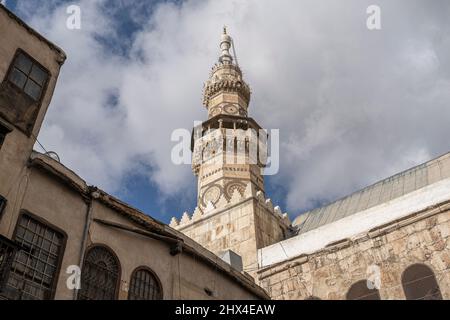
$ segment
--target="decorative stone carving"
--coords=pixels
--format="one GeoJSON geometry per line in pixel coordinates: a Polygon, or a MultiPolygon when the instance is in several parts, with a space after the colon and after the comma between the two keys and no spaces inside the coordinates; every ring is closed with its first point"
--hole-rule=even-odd
{"type": "Polygon", "coordinates": [[[274,208],[274,212],[279,215],[281,216],[282,214],[282,212],[279,206],[275,206],[274,208]]]}
{"type": "Polygon", "coordinates": [[[242,196],[238,190],[236,189],[234,189],[232,195],[230,199],[230,203],[236,203],[242,200],[242,196]]]}
{"type": "Polygon", "coordinates": [[[207,203],[210,202],[213,204],[216,204],[223,192],[222,193],[222,188],[219,184],[214,184],[210,186],[204,191],[201,201],[202,207],[206,207],[207,203]]]}
{"type": "Polygon", "coordinates": [[[184,212],[180,221],[180,225],[186,224],[190,223],[190,218],[188,212],[184,212]]]}
{"type": "Polygon", "coordinates": [[[169,226],[174,228],[178,226],[179,224],[178,220],[174,217],[172,217],[170,222],[169,226]]]}
{"type": "Polygon", "coordinates": [[[208,201],[207,205],[204,210],[205,214],[209,213],[215,209],[215,208],[212,202],[210,201],[208,201]]]}
{"type": "Polygon", "coordinates": [[[193,213],[192,218],[193,221],[200,219],[202,217],[202,213],[200,209],[197,207],[196,207],[193,213]]]}
{"type": "Polygon", "coordinates": [[[271,199],[266,199],[265,202],[266,207],[271,211],[272,211],[273,213],[274,209],[271,199]]]}
{"type": "Polygon", "coordinates": [[[224,195],[225,194],[222,194],[219,199],[215,206],[217,208],[222,208],[228,205],[229,203],[228,201],[224,195]]]}
{"type": "Polygon", "coordinates": [[[256,193],[256,196],[260,203],[265,203],[265,200],[263,192],[260,190],[259,189],[256,193]]]}
{"type": "Polygon", "coordinates": [[[236,190],[240,193],[241,197],[244,193],[246,188],[246,183],[240,180],[231,180],[225,184],[225,196],[229,199],[231,199],[232,195],[234,192],[234,190],[236,190]]]}
{"type": "Polygon", "coordinates": [[[238,114],[239,108],[237,105],[231,104],[227,104],[229,105],[225,105],[223,109],[226,113],[234,115],[238,114]]]}

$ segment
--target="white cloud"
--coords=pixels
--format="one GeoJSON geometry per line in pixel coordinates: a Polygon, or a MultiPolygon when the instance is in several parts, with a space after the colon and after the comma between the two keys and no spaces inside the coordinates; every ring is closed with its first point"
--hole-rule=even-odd
{"type": "Polygon", "coordinates": [[[130,57],[125,58],[104,50],[96,40],[99,36],[118,37],[110,10],[102,11],[97,4],[102,1],[79,1],[82,11],[82,31],[65,30],[65,5],[58,4],[55,10],[42,9],[32,17],[32,25],[64,48],[68,55],[40,140],[59,153],[63,162],[93,183],[112,191],[119,189],[123,176],[135,170],[157,183],[164,195],[192,193],[195,199],[195,190],[189,166],[177,167],[170,162],[170,134],[174,128],[190,128],[195,120],[206,119],[206,113],[201,104],[201,88],[218,54],[218,41],[222,26],[226,24],[234,37],[239,61],[247,81],[254,90],[249,113],[265,127],[281,128],[282,148],[281,171],[274,181],[287,186],[287,206],[293,215],[317,202],[334,198],[449,150],[450,84],[450,29],[445,12],[449,12],[449,1],[377,1],[381,8],[382,31],[369,31],[366,27],[366,9],[371,1],[267,1],[257,0],[235,1],[185,1],[180,5],[161,3],[147,20],[135,10],[136,20],[145,25],[132,42],[130,57]],[[117,106],[107,105],[111,94],[117,95],[117,106]]]}

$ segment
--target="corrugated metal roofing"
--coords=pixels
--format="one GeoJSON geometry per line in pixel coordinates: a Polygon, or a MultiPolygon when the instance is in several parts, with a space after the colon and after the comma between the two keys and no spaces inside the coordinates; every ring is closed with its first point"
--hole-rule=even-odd
{"type": "Polygon", "coordinates": [[[346,197],[340,199],[327,205],[304,213],[300,215],[294,220],[293,224],[297,229],[297,234],[301,234],[367,209],[381,204],[397,198],[431,184],[450,177],[450,152],[444,155],[378,182],[346,197]]]}

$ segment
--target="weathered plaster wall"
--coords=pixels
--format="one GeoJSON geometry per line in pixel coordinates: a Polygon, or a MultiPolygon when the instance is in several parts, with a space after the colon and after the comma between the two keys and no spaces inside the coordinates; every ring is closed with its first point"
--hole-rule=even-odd
{"type": "MultiPolygon", "coordinates": [[[[23,132],[14,126],[14,123],[8,123],[7,119],[1,120],[13,129],[6,137],[1,149],[0,156],[0,195],[6,198],[10,204],[6,207],[4,220],[11,216],[17,202],[21,200],[18,195],[26,183],[25,176],[21,173],[31,153],[35,140],[33,136],[37,136],[52,96],[56,83],[61,65],[64,61],[65,57],[64,52],[56,50],[44,40],[37,37],[35,33],[16,20],[12,18],[4,8],[0,6],[0,28],[1,32],[0,51],[0,81],[4,81],[7,75],[7,72],[16,52],[19,48],[25,51],[42,65],[49,70],[50,74],[49,82],[41,103],[37,117],[32,131],[32,135],[28,136],[23,132]]],[[[0,225],[0,233],[11,235],[12,230],[9,227],[12,221],[3,221],[0,225]]],[[[0,100],[0,108],[2,108],[2,102],[0,100]]]]}

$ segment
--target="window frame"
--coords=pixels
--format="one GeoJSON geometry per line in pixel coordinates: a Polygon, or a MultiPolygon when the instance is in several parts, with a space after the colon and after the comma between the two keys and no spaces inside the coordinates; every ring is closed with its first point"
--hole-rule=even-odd
{"type": "MultiPolygon", "coordinates": [[[[131,290],[131,286],[133,277],[135,276],[137,272],[142,271],[146,271],[150,273],[153,277],[155,279],[160,291],[159,294],[159,299],[154,299],[155,301],[160,300],[164,300],[164,292],[162,284],[160,279],[154,271],[150,268],[146,266],[140,266],[136,268],[135,268],[132,273],[130,277],[127,300],[131,300],[130,298],[131,290]]],[[[153,301],[151,300],[145,300],[148,301],[153,301]]]]}
{"type": "MultiPolygon", "coordinates": [[[[36,104],[39,108],[42,102],[45,95],[46,95],[49,83],[52,76],[51,72],[38,61],[29,54],[22,48],[17,48],[11,61],[10,61],[8,69],[3,79],[3,83],[7,82],[7,83],[11,85],[22,94],[26,95],[30,99],[36,104]],[[41,88],[41,92],[40,96],[38,100],[36,100],[24,91],[24,88],[21,88],[9,79],[14,69],[16,60],[21,53],[26,57],[31,60],[33,66],[35,64],[47,73],[47,78],[44,82],[41,88]]],[[[27,82],[29,77],[29,73],[27,76],[27,82]]],[[[26,81],[25,84],[26,86],[26,81]]]]}
{"type": "Polygon", "coordinates": [[[13,128],[1,118],[0,119],[0,151],[8,134],[13,131],[13,128]]]}
{"type": "Polygon", "coordinates": [[[5,261],[4,257],[0,263],[0,297],[3,297],[2,293],[5,285],[7,283],[12,264],[15,259],[17,252],[20,248],[16,243],[0,234],[0,254],[6,255],[10,255],[5,261]]]}
{"type": "MultiPolygon", "coordinates": [[[[49,296],[47,300],[54,300],[57,288],[59,281],[62,264],[62,260],[63,261],[68,237],[66,232],[62,229],[51,223],[45,219],[24,209],[21,209],[19,215],[16,220],[15,228],[12,237],[12,238],[15,243],[18,230],[19,222],[22,218],[22,217],[27,216],[33,220],[44,225],[49,228],[58,233],[62,236],[60,249],[60,253],[59,253],[55,271],[55,275],[50,288],[50,292],[49,296]]],[[[20,248],[15,255],[19,254],[22,249],[20,248]]],[[[10,276],[12,272],[11,270],[10,276]]]]}
{"type": "Polygon", "coordinates": [[[7,203],[8,202],[7,199],[0,194],[0,221],[6,209],[7,203]]]}
{"type": "MultiPolygon", "coordinates": [[[[111,253],[116,260],[118,269],[117,272],[117,277],[116,284],[114,292],[114,300],[118,300],[120,289],[120,285],[122,277],[122,270],[121,263],[117,255],[113,249],[107,245],[102,243],[94,243],[89,245],[86,249],[83,259],[83,265],[81,266],[80,283],[81,287],[83,285],[82,281],[83,273],[84,265],[85,267],[86,258],[90,251],[96,247],[101,247],[105,249],[111,253]]],[[[75,300],[81,300],[79,297],[81,290],[82,289],[78,289],[77,292],[77,299],[75,300]]]]}

